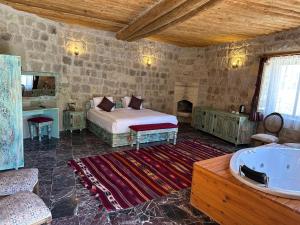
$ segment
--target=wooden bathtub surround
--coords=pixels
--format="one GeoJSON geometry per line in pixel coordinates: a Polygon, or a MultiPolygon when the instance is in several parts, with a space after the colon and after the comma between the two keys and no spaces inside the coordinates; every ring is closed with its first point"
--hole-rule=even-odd
{"type": "Polygon", "coordinates": [[[191,197],[191,204],[196,208],[203,212],[219,223],[227,225],[295,225],[300,224],[300,200],[294,200],[278,197],[255,190],[241,183],[232,176],[229,168],[229,164],[232,154],[194,163],[191,197]]]}

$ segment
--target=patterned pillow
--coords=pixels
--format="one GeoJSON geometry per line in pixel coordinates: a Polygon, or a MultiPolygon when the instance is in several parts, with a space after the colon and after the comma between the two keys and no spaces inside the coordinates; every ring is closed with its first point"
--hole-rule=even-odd
{"type": "Polygon", "coordinates": [[[116,105],[107,98],[105,96],[100,103],[97,107],[98,107],[103,110],[107,112],[111,112],[111,111],[115,106],[116,105]]]}
{"type": "Polygon", "coordinates": [[[141,108],[141,104],[142,106],[143,99],[140,99],[132,95],[131,100],[128,106],[136,110],[140,110],[141,108]]]}

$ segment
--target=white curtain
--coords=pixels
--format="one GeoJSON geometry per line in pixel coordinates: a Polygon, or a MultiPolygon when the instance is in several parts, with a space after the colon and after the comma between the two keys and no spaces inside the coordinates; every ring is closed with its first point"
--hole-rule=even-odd
{"type": "Polygon", "coordinates": [[[21,84],[24,85],[26,91],[31,91],[33,86],[33,76],[29,75],[22,75],[21,78],[21,84]]]}
{"type": "Polygon", "coordinates": [[[277,112],[283,115],[284,121],[284,127],[295,130],[300,130],[300,56],[284,56],[282,57],[274,57],[269,59],[266,63],[264,67],[259,102],[258,110],[263,113],[265,116],[273,112],[277,112]]]}

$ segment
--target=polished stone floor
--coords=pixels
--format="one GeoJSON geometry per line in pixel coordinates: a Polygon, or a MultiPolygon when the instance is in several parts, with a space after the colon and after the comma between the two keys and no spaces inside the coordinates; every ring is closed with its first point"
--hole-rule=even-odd
{"type": "MultiPolygon", "coordinates": [[[[101,203],[88,193],[90,192],[82,186],[79,180],[67,164],[68,159],[103,154],[118,150],[125,150],[129,147],[116,148],[112,148],[85,129],[82,133],[73,132],[73,134],[67,133],[62,133],[60,140],[54,139],[48,141],[45,137],[40,144],[37,139],[32,141],[29,139],[25,139],[25,167],[34,167],[39,169],[40,191],[40,195],[52,212],[53,220],[52,224],[60,224],[71,225],[76,224],[87,225],[91,224],[95,225],[103,224],[107,225],[126,224],[136,224],[140,225],[153,224],[158,225],[162,224],[169,225],[175,224],[190,225],[209,225],[217,224],[202,213],[191,207],[189,201],[190,189],[185,189],[164,197],[147,202],[133,208],[111,213],[107,213],[101,203]]],[[[193,138],[201,139],[204,142],[222,149],[230,151],[235,150],[234,146],[219,139],[195,130],[187,125],[181,125],[178,136],[178,140],[193,138]]]]}

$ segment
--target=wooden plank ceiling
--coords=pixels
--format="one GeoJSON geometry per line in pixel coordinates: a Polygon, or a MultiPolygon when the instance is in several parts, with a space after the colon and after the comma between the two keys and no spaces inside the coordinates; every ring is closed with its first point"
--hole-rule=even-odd
{"type": "Polygon", "coordinates": [[[62,1],[54,0],[0,0],[0,2],[11,6],[19,10],[30,12],[51,19],[116,32],[116,38],[123,40],[134,41],[144,37],[182,46],[205,46],[248,39],[263,35],[293,28],[300,26],[300,0],[186,0],[66,0],[62,1]]]}

